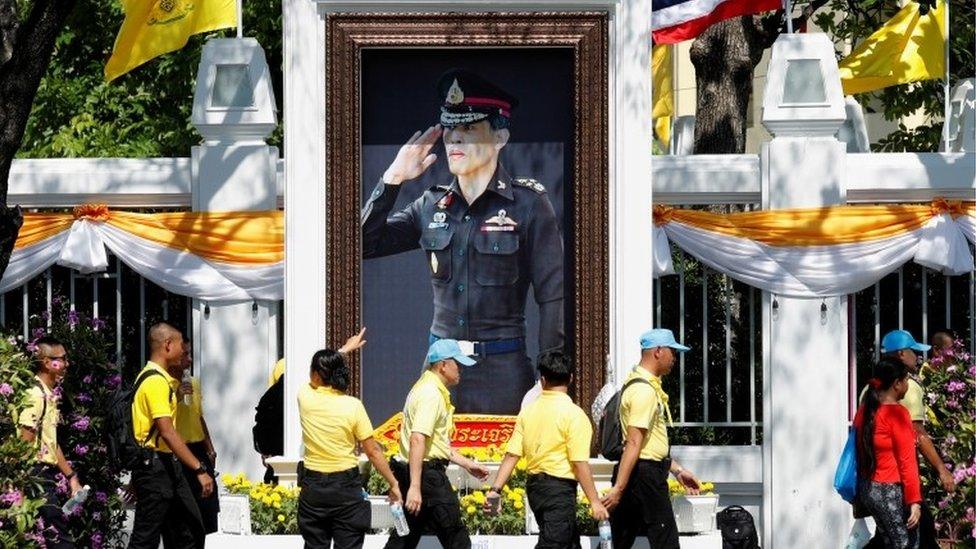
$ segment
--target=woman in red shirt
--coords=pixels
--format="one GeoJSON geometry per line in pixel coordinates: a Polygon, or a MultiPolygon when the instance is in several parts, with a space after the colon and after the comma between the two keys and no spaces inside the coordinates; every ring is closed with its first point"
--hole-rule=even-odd
{"type": "Polygon", "coordinates": [[[868,390],[854,420],[857,436],[858,479],[858,498],[872,515],[888,549],[914,549],[919,546],[917,525],[921,514],[921,492],[914,431],[908,410],[899,403],[908,390],[906,366],[899,361],[883,358],[874,367],[868,390]]]}

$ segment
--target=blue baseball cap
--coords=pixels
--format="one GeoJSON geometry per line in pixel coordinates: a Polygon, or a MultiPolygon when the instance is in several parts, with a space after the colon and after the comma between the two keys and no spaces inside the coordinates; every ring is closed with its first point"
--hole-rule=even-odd
{"type": "Polygon", "coordinates": [[[911,333],[905,330],[893,330],[884,336],[881,343],[882,351],[886,353],[893,352],[905,349],[911,349],[915,351],[925,352],[930,350],[932,346],[925,344],[916,342],[911,333]]]}
{"type": "Polygon", "coordinates": [[[667,329],[653,329],[643,333],[640,337],[640,343],[641,349],[649,349],[659,347],[668,347],[681,352],[690,351],[689,347],[677,343],[671,330],[667,329]]]}
{"type": "Polygon", "coordinates": [[[472,366],[476,364],[476,361],[463,353],[457,341],[452,339],[439,339],[430,345],[426,358],[426,364],[430,365],[442,360],[453,359],[463,366],[472,366]]]}

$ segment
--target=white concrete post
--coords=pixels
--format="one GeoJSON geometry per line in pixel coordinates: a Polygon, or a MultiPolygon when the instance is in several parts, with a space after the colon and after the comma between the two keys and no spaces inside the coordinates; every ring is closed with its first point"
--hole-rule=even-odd
{"type": "MultiPolygon", "coordinates": [[[[779,549],[795,547],[843,547],[851,525],[850,508],[833,490],[832,483],[836,463],[845,441],[848,418],[848,354],[846,296],[820,299],[793,299],[763,293],[764,350],[763,525],[765,548],[779,549]]],[[[846,115],[832,45],[824,34],[781,35],[774,44],[763,105],[763,123],[775,137],[761,149],[763,209],[773,209],[826,206],[845,202],[845,145],[834,137],[846,115]]]]}
{"type": "MultiPolygon", "coordinates": [[[[192,149],[192,206],[195,211],[271,210],[276,208],[276,175],[277,149],[263,142],[276,125],[274,99],[264,52],[255,39],[214,39],[205,44],[198,72],[192,122],[205,139],[203,144],[192,149]]],[[[193,324],[194,360],[203,395],[203,411],[218,455],[217,470],[230,473],[244,472],[250,479],[260,479],[263,473],[259,455],[254,451],[250,429],[253,423],[254,408],[267,386],[268,372],[277,358],[277,325],[278,303],[265,301],[227,302],[193,301],[193,324]]]]}

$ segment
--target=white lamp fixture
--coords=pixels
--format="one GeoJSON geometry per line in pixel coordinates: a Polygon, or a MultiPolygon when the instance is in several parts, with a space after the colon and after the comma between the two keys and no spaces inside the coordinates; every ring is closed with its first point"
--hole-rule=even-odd
{"type": "Polygon", "coordinates": [[[807,34],[781,34],[773,46],[763,103],[763,125],[776,137],[798,136],[833,136],[846,119],[845,102],[840,82],[838,67],[832,44],[824,33],[807,34]]]}
{"type": "Polygon", "coordinates": [[[211,39],[204,45],[198,70],[191,121],[209,143],[252,141],[263,141],[275,128],[277,124],[275,100],[268,67],[263,50],[254,38],[211,39]]]}

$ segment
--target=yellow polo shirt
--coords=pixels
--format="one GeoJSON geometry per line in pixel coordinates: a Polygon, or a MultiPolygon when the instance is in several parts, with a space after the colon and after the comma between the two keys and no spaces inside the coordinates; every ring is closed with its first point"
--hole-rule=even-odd
{"type": "Polygon", "coordinates": [[[277,361],[272,371],[269,376],[268,387],[272,386],[280,379],[284,372],[285,363],[285,359],[283,358],[277,361]]]}
{"type": "Polygon", "coordinates": [[[539,397],[520,412],[516,420],[514,431],[508,443],[506,451],[511,454],[526,458],[526,469],[529,474],[543,473],[560,478],[575,480],[571,462],[588,461],[592,434],[592,426],[584,411],[576,405],[566,393],[544,390],[539,397]]]}
{"type": "Polygon", "coordinates": [[[451,454],[450,437],[454,428],[453,417],[454,407],[451,403],[449,391],[437,375],[429,370],[425,370],[408,395],[405,403],[400,435],[400,444],[399,455],[402,460],[409,460],[410,435],[415,432],[428,436],[424,457],[425,461],[432,459],[449,459],[451,454]]]}
{"type": "MultiPolygon", "coordinates": [[[[163,375],[151,375],[144,380],[135,392],[132,407],[132,416],[134,436],[137,442],[141,444],[148,435],[154,420],[163,417],[172,417],[175,425],[177,419],[177,402],[176,391],[181,381],[173,377],[162,367],[150,360],[139,375],[149,370],[156,370],[163,375]]],[[[154,434],[146,444],[147,448],[171,454],[171,450],[162,439],[154,434]]]]}
{"type": "Polygon", "coordinates": [[[324,473],[343,471],[358,466],[358,459],[354,452],[356,444],[373,436],[373,428],[362,402],[356,398],[329,387],[313,388],[309,383],[299,389],[298,404],[304,447],[304,464],[307,469],[324,473]]]}
{"type": "Polygon", "coordinates": [[[625,438],[627,428],[635,427],[647,430],[639,457],[640,459],[657,460],[665,459],[669,454],[669,446],[667,430],[667,413],[664,408],[665,404],[650,383],[660,380],[644,368],[636,366],[624,382],[639,377],[646,379],[649,383],[636,383],[627,388],[622,395],[620,408],[621,422],[625,438]]]}
{"type": "Polygon", "coordinates": [[[190,405],[185,404],[183,397],[177,396],[178,403],[175,424],[176,430],[179,434],[186,444],[204,441],[205,437],[202,421],[202,393],[200,387],[199,379],[194,377],[190,379],[193,390],[190,405]]]}
{"type": "Polygon", "coordinates": [[[57,427],[60,417],[60,413],[58,408],[59,402],[55,394],[35,375],[35,384],[27,390],[27,405],[19,412],[18,425],[31,429],[35,434],[35,443],[39,445],[37,457],[39,462],[51,465],[57,465],[56,451],[58,447],[57,438],[57,427]]]}
{"type": "MultiPolygon", "coordinates": [[[[929,413],[927,407],[924,403],[924,391],[920,384],[913,377],[908,376],[908,388],[905,395],[899,403],[909,411],[911,421],[916,422],[925,422],[928,418],[929,413]]],[[[860,406],[869,385],[865,385],[860,394],[858,401],[860,406]]]]}

